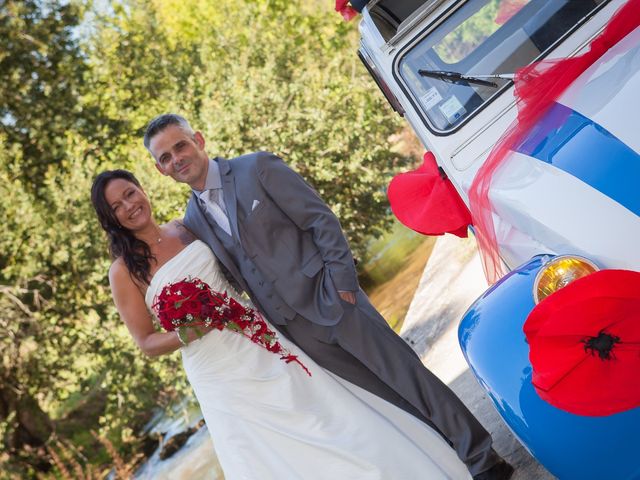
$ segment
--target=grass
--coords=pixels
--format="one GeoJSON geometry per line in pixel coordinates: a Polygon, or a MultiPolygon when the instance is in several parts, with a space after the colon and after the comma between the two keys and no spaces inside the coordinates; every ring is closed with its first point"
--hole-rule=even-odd
{"type": "Polygon", "coordinates": [[[363,267],[360,277],[361,284],[374,305],[396,332],[400,330],[407,312],[420,280],[425,266],[435,243],[435,238],[422,236],[411,231],[397,223],[390,233],[372,245],[370,251],[372,259],[363,267]]]}

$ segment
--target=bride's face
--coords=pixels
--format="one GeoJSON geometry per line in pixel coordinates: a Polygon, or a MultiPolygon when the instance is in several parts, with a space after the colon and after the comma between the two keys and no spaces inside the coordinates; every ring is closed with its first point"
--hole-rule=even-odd
{"type": "Polygon", "coordinates": [[[151,208],[148,198],[142,189],[127,180],[121,179],[114,179],[105,187],[105,198],[121,226],[133,231],[138,230],[147,225],[151,220],[151,208]]]}

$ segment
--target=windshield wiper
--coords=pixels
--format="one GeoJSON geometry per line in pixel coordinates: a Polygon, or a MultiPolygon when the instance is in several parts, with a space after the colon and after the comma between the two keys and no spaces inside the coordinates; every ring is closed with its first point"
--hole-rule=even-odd
{"type": "Polygon", "coordinates": [[[475,84],[489,87],[498,88],[498,84],[484,79],[504,79],[513,80],[515,74],[504,74],[478,75],[468,76],[457,72],[429,70],[419,69],[418,72],[421,76],[433,78],[446,82],[456,84],[472,83],[475,84]]]}

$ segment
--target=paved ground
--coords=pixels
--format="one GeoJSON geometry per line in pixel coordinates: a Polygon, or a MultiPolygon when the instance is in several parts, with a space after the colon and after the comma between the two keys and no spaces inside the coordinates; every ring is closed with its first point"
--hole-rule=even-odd
{"type": "Polygon", "coordinates": [[[462,240],[448,235],[439,239],[430,258],[406,317],[401,334],[418,352],[427,366],[454,390],[493,436],[495,449],[517,468],[512,480],[550,480],[555,478],[542,467],[518,442],[504,423],[469,369],[464,359],[457,340],[457,329],[459,320],[467,308],[487,287],[473,239],[462,240]]]}

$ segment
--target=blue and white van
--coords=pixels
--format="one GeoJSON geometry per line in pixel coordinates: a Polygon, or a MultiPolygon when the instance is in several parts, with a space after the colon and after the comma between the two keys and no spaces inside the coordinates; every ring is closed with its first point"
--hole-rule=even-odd
{"type": "MultiPolygon", "coordinates": [[[[640,28],[636,28],[591,65],[553,104],[494,177],[490,192],[500,258],[509,272],[470,307],[461,322],[459,332],[460,345],[474,373],[517,438],[550,472],[562,479],[640,479],[640,407],[607,416],[583,416],[562,411],[539,398],[531,383],[532,369],[523,324],[540,298],[539,278],[552,276],[543,294],[549,296],[584,273],[598,269],[640,270],[640,130],[636,119],[640,111],[640,28]]],[[[469,190],[477,172],[500,137],[518,116],[511,73],[537,60],[579,56],[604,29],[616,11],[628,2],[624,0],[355,0],[350,3],[361,12],[359,55],[394,110],[405,118],[468,205],[469,190]]],[[[640,7],[631,14],[640,15],[640,7]]]]}

